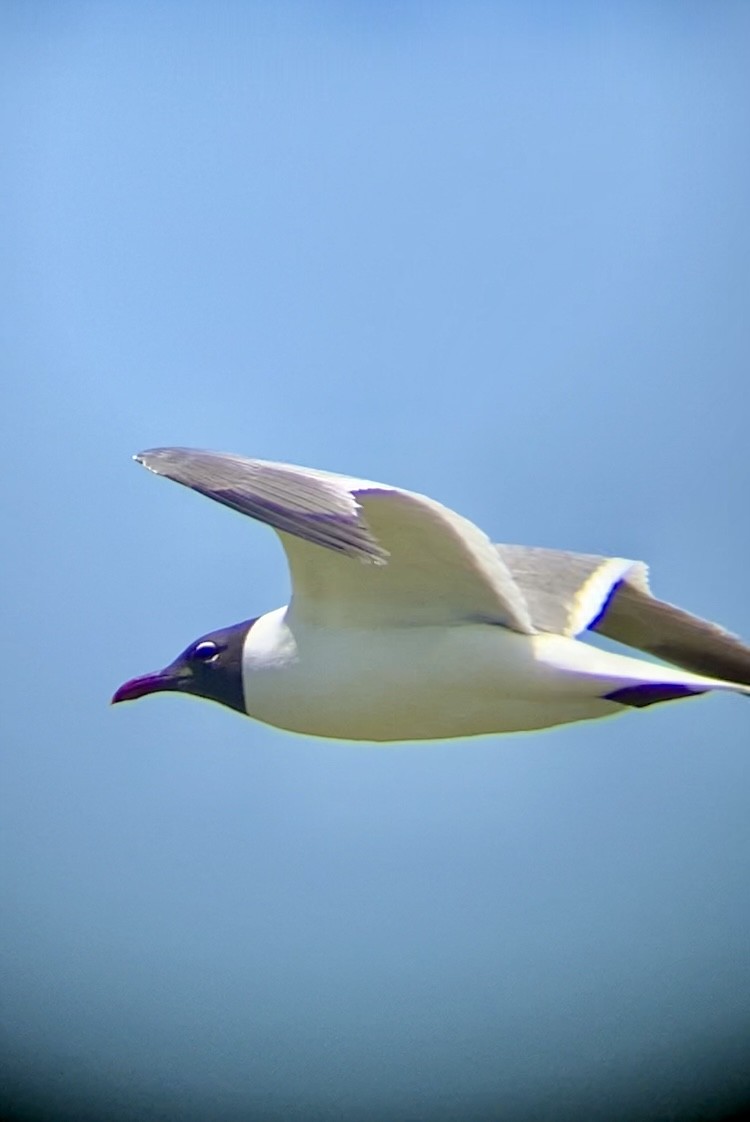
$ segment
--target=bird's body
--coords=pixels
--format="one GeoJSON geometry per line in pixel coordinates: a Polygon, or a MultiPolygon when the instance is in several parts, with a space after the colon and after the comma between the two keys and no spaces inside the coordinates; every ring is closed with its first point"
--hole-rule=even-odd
{"type": "MultiPolygon", "coordinates": [[[[244,653],[243,678],[245,705],[250,716],[281,728],[322,737],[377,741],[393,741],[461,737],[535,729],[623,712],[624,706],[603,696],[627,685],[638,685],[651,668],[643,662],[600,650],[571,638],[546,634],[523,635],[498,625],[479,623],[375,629],[322,628],[301,622],[285,607],[261,616],[248,633],[244,653]]],[[[671,672],[655,666],[655,678],[662,684],[671,672]]],[[[685,683],[690,676],[673,670],[674,682],[685,683]]],[[[705,680],[694,681],[706,688],[705,680]]]]}
{"type": "Polygon", "coordinates": [[[296,619],[282,608],[259,619],[249,633],[245,650],[244,683],[246,707],[251,715],[272,725],[325,737],[382,741],[459,737],[545,726],[605,713],[614,704],[580,695],[564,696],[556,670],[544,660],[544,647],[572,641],[549,636],[523,636],[500,626],[479,623],[375,629],[318,628],[296,619]]]}
{"type": "Polygon", "coordinates": [[[180,449],[160,449],[136,457],[147,466],[277,528],[290,564],[294,594],[289,605],[199,639],[164,671],[128,682],[114,696],[119,701],[162,690],[190,692],[219,701],[266,723],[306,735],[378,742],[462,737],[534,729],[611,715],[636,707],[716,689],[750,693],[750,649],[722,629],[651,597],[642,563],[517,546],[495,546],[475,525],[432,500],[401,489],[303,468],[180,449]],[[598,649],[575,636],[594,629],[687,667],[669,667],[598,649]]]}

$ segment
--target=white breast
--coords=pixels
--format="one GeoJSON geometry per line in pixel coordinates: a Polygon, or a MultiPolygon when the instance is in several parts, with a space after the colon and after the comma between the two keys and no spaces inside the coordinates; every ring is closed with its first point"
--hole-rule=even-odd
{"type": "Polygon", "coordinates": [[[305,625],[283,607],[260,618],[247,635],[243,659],[245,702],[249,715],[272,725],[310,735],[357,740],[383,741],[444,738],[532,729],[616,712],[620,707],[592,696],[592,684],[588,676],[570,675],[542,656],[560,645],[583,645],[559,637],[521,635],[502,627],[481,624],[373,629],[327,629],[305,625]]]}

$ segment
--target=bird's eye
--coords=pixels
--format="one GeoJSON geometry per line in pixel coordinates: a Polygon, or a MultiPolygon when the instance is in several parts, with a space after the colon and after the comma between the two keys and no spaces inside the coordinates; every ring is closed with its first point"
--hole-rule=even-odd
{"type": "Polygon", "coordinates": [[[211,641],[202,641],[196,645],[192,652],[191,657],[202,662],[208,662],[212,661],[218,656],[219,650],[217,644],[211,641]]]}

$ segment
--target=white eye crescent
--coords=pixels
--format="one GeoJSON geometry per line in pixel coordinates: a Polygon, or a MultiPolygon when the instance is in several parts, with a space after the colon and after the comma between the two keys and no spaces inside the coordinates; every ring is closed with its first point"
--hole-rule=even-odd
{"type": "Polygon", "coordinates": [[[195,645],[190,657],[202,662],[210,662],[218,657],[219,651],[217,644],[212,641],[202,641],[195,645]]]}

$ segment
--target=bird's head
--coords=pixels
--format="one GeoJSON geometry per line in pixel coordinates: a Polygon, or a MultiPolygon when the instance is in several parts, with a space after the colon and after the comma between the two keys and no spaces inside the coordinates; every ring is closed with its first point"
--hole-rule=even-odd
{"type": "Polygon", "coordinates": [[[126,681],[115,693],[111,703],[134,700],[151,693],[166,691],[189,693],[218,702],[245,714],[243,679],[243,651],[245,639],[255,620],[249,620],[209,633],[194,641],[171,663],[164,669],[126,681]]]}

